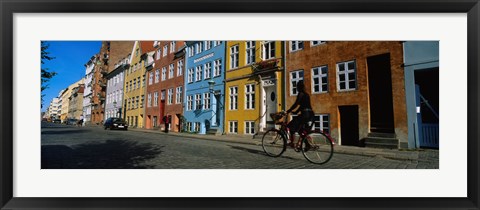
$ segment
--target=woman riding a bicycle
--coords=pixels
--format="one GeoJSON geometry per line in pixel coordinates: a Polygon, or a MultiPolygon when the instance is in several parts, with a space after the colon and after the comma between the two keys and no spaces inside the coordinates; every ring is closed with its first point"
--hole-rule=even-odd
{"type": "Polygon", "coordinates": [[[289,145],[299,150],[300,143],[302,142],[298,141],[295,146],[294,135],[297,131],[300,135],[299,131],[303,128],[304,129],[310,129],[313,123],[314,117],[314,113],[312,109],[310,98],[309,94],[306,92],[305,87],[303,80],[300,80],[296,85],[298,93],[295,102],[287,112],[288,113],[292,112],[292,113],[296,114],[299,112],[301,114],[288,123],[287,127],[289,128],[290,132],[290,141],[289,145]],[[294,111],[293,110],[298,107],[298,109],[294,111]]]}

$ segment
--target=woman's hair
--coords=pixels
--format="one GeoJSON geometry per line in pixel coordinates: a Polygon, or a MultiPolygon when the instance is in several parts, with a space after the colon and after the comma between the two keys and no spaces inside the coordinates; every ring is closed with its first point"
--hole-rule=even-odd
{"type": "Polygon", "coordinates": [[[305,86],[303,80],[299,80],[301,81],[298,81],[296,87],[297,85],[297,88],[298,92],[302,92],[305,93],[305,86]]]}

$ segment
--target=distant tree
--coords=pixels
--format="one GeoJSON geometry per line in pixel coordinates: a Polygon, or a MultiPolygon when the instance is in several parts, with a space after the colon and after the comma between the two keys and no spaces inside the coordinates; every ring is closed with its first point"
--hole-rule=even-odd
{"type": "Polygon", "coordinates": [[[47,61],[49,61],[55,59],[55,57],[50,56],[50,52],[47,51],[49,47],[49,44],[43,41],[41,43],[41,62],[42,66],[41,71],[41,94],[42,92],[41,99],[41,106],[43,109],[44,98],[45,94],[43,94],[43,91],[48,88],[48,84],[47,84],[50,79],[54,77],[57,73],[53,71],[49,71],[49,69],[48,68],[44,68],[43,65],[47,61]]]}

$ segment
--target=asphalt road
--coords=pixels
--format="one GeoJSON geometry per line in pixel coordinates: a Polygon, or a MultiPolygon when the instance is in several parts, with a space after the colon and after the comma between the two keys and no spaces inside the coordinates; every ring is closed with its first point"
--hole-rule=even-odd
{"type": "Polygon", "coordinates": [[[42,169],[143,169],[147,168],[156,169],[319,169],[411,169],[420,168],[418,162],[410,160],[396,160],[379,157],[372,157],[335,153],[332,159],[324,165],[317,165],[309,163],[301,154],[289,149],[280,157],[274,158],[265,155],[261,146],[247,144],[190,138],[135,131],[108,130],[98,127],[78,127],[49,123],[42,123],[41,136],[42,146],[41,151],[42,169]]]}

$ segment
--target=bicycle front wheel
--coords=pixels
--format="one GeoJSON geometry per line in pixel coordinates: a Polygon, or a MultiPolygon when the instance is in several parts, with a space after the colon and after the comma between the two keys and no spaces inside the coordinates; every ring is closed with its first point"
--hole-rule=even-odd
{"type": "Polygon", "coordinates": [[[327,162],[332,158],[333,154],[333,142],[330,137],[325,134],[321,132],[314,132],[305,137],[301,143],[302,153],[303,155],[309,162],[317,164],[323,164],[327,162]]]}
{"type": "Polygon", "coordinates": [[[277,157],[281,155],[286,149],[286,140],[280,131],[276,129],[269,129],[263,136],[262,141],[262,145],[263,149],[267,155],[273,157],[277,157]]]}

